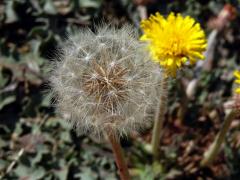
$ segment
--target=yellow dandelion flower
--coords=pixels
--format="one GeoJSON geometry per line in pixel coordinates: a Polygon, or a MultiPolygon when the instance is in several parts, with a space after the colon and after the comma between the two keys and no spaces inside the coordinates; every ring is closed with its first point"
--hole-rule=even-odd
{"type": "Polygon", "coordinates": [[[154,61],[158,62],[166,71],[168,75],[175,76],[178,69],[182,68],[182,67],[188,60],[192,65],[199,59],[204,59],[203,53],[206,49],[207,44],[205,34],[201,28],[199,23],[189,16],[184,17],[180,14],[175,15],[174,13],[170,13],[170,14],[166,19],[159,13],[154,14],[156,15],[151,15],[150,18],[141,22],[141,27],[145,33],[141,36],[140,40],[149,42],[148,46],[151,54],[154,61]]]}
{"type": "MultiPolygon", "coordinates": [[[[236,84],[240,84],[240,71],[236,71],[238,70],[234,71],[234,75],[236,78],[235,82],[236,84]]],[[[235,89],[235,93],[240,94],[240,87],[238,87],[235,89]]]]}

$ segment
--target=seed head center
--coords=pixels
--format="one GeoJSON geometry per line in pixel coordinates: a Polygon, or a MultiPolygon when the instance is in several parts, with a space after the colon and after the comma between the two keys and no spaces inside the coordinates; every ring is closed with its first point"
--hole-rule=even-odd
{"type": "Polygon", "coordinates": [[[106,108],[111,108],[111,110],[114,110],[119,103],[126,99],[127,95],[127,87],[126,85],[127,81],[125,77],[127,73],[128,72],[126,68],[124,68],[119,65],[109,66],[105,63],[99,64],[93,61],[92,66],[92,70],[87,73],[84,74],[83,80],[83,84],[84,90],[87,94],[87,95],[92,97],[96,99],[96,102],[100,103],[106,108]]]}

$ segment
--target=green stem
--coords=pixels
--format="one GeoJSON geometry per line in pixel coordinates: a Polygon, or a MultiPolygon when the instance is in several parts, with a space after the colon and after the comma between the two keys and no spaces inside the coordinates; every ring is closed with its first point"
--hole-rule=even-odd
{"type": "Polygon", "coordinates": [[[220,131],[215,138],[214,142],[212,143],[208,149],[204,154],[203,160],[201,162],[201,166],[207,166],[211,164],[218,154],[221,149],[221,146],[225,139],[227,133],[232,121],[236,116],[238,114],[237,110],[233,110],[227,114],[225,118],[224,122],[220,130],[220,131]]]}
{"type": "Polygon", "coordinates": [[[115,159],[119,172],[119,173],[121,180],[130,180],[130,176],[129,174],[127,165],[125,161],[123,153],[122,148],[119,142],[113,134],[109,133],[108,136],[110,142],[112,146],[112,148],[114,155],[115,159]]]}
{"type": "Polygon", "coordinates": [[[167,97],[168,79],[165,73],[162,74],[160,85],[160,93],[159,100],[157,108],[157,111],[155,115],[153,132],[152,135],[152,143],[151,141],[152,147],[152,151],[154,159],[155,160],[157,160],[159,156],[159,147],[160,139],[162,132],[163,125],[165,112],[166,110],[167,97]]]}

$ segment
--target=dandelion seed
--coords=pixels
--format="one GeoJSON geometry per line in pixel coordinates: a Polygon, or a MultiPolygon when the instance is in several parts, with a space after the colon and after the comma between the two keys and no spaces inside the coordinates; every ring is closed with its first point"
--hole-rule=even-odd
{"type": "Polygon", "coordinates": [[[91,59],[91,56],[88,54],[82,59],[87,62],[91,59]]]}
{"type": "Polygon", "coordinates": [[[63,113],[63,118],[68,119],[70,119],[71,115],[66,113],[63,113]]]}
{"type": "Polygon", "coordinates": [[[107,44],[103,43],[99,43],[101,44],[98,46],[103,47],[107,44]]]}
{"type": "Polygon", "coordinates": [[[126,52],[127,50],[126,49],[122,47],[121,50],[122,52],[126,52]]]}

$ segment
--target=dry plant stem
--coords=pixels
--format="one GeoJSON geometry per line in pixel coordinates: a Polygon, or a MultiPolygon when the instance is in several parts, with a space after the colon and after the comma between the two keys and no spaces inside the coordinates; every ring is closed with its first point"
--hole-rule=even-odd
{"type": "Polygon", "coordinates": [[[227,133],[232,121],[236,116],[238,114],[237,110],[231,110],[233,111],[229,112],[225,118],[224,122],[220,130],[220,131],[215,138],[214,142],[212,143],[208,149],[204,154],[203,160],[201,162],[201,166],[207,166],[211,164],[218,154],[221,149],[221,146],[225,139],[227,133]]]}
{"type": "Polygon", "coordinates": [[[152,147],[152,151],[154,159],[155,160],[157,160],[159,156],[159,147],[160,139],[162,132],[164,119],[164,115],[166,110],[167,94],[167,89],[168,83],[167,79],[168,79],[167,75],[164,73],[163,73],[160,84],[160,91],[159,102],[157,108],[156,115],[155,113],[154,126],[152,136],[152,143],[151,141],[152,147]]]}
{"type": "Polygon", "coordinates": [[[130,180],[130,176],[129,174],[127,165],[125,160],[124,157],[123,153],[122,148],[119,142],[113,134],[109,133],[108,136],[110,142],[112,146],[112,148],[114,155],[115,159],[119,172],[119,173],[121,180],[130,180]]]}
{"type": "Polygon", "coordinates": [[[3,179],[4,177],[5,176],[11,172],[16,164],[17,164],[19,160],[22,156],[23,155],[25,150],[23,149],[25,148],[21,148],[20,150],[14,159],[8,167],[7,166],[5,173],[4,171],[0,172],[0,179],[3,179]]]}

